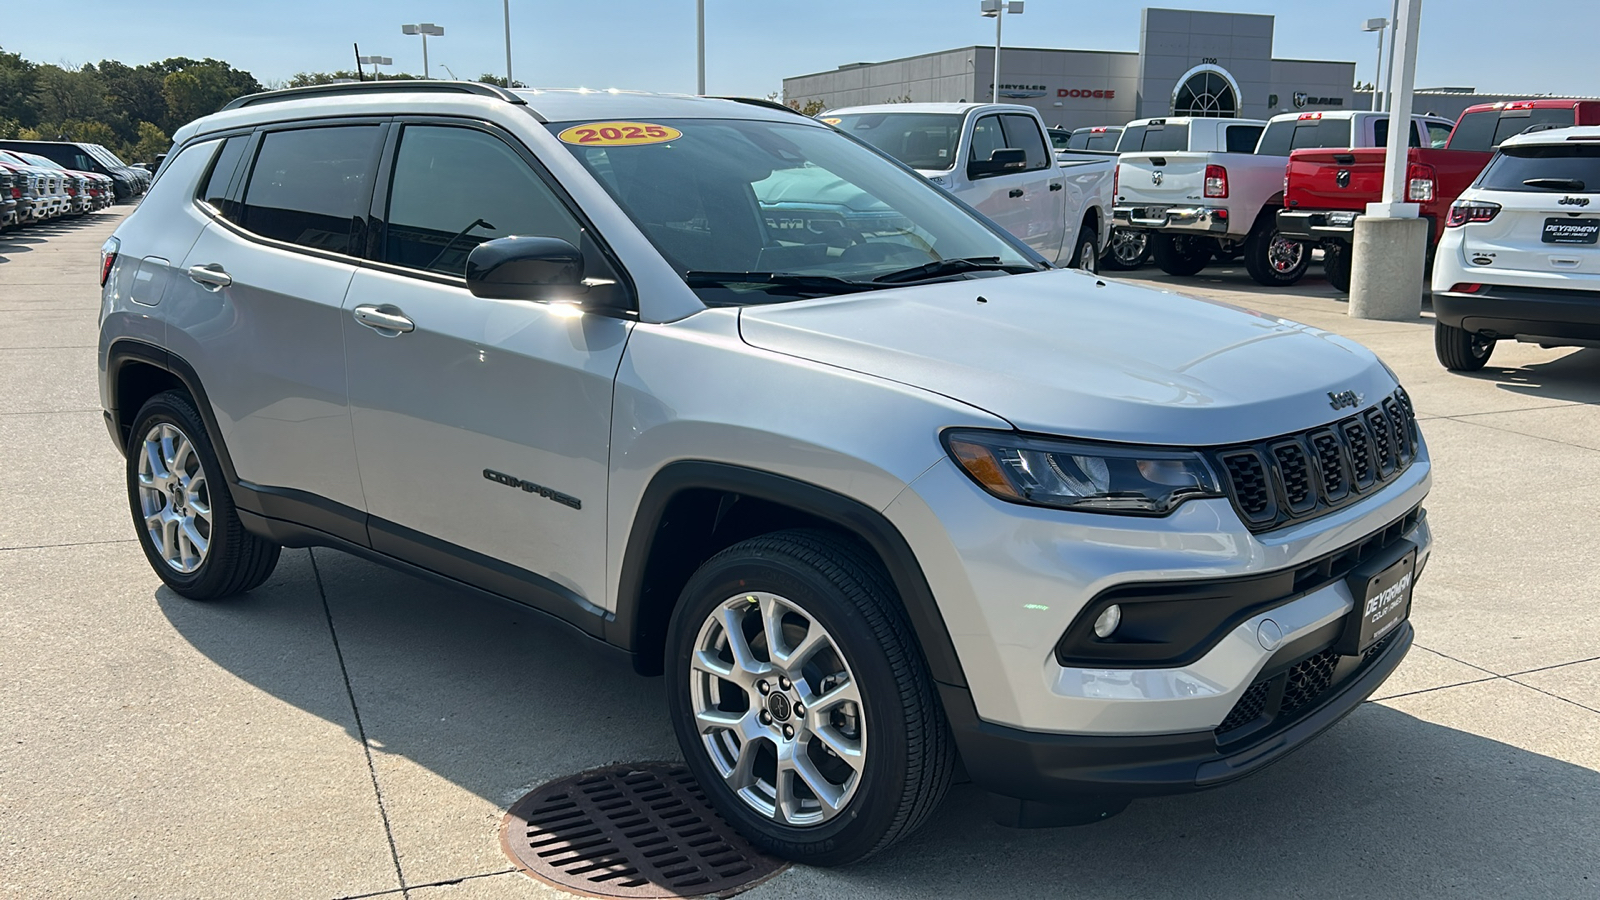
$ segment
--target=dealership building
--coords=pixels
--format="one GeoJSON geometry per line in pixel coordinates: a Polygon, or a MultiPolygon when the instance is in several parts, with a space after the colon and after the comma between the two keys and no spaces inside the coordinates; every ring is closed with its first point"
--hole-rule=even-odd
{"type": "MultiPolygon", "coordinates": [[[[1356,100],[1356,62],[1278,59],[1273,56],[1274,16],[1147,8],[1142,13],[1138,52],[1002,47],[999,92],[1002,101],[1035,106],[1050,126],[1076,127],[1120,124],[1136,118],[1176,115],[1200,115],[1263,118],[1283,112],[1369,107],[1370,99],[1356,100]]],[[[784,97],[793,102],[821,101],[827,109],[888,102],[988,101],[993,83],[994,47],[972,46],[883,62],[849,64],[832,71],[784,79],[784,97]]],[[[1007,23],[1020,42],[1027,42],[1026,16],[1007,23]]]]}

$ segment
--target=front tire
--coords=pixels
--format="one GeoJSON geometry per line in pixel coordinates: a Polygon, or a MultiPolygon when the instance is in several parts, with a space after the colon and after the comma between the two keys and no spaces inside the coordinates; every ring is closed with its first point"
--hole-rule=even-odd
{"type": "Polygon", "coordinates": [[[1098,236],[1092,223],[1086,221],[1081,228],[1077,241],[1077,246],[1069,264],[1069,268],[1079,269],[1097,275],[1100,256],[1098,244],[1098,236]]]}
{"type": "Polygon", "coordinates": [[[1467,372],[1480,370],[1485,366],[1495,346],[1495,340],[1467,330],[1436,321],[1435,330],[1436,357],[1447,370],[1467,372]]]}
{"type": "Polygon", "coordinates": [[[937,805],[949,785],[954,759],[953,740],[915,639],[881,564],[857,543],[826,532],[797,530],[772,533],[733,545],[702,565],[685,587],[668,629],[668,703],[685,761],[719,811],[755,845],[778,856],[822,867],[852,863],[885,849],[917,828],[937,805]]]}
{"type": "Polygon", "coordinates": [[[1204,269],[1212,257],[1212,243],[1209,238],[1179,234],[1175,235],[1157,233],[1152,236],[1152,251],[1155,263],[1163,271],[1170,275],[1184,277],[1195,275],[1204,269]]]}
{"type": "Polygon", "coordinates": [[[139,541],[155,573],[176,593],[194,600],[213,600],[249,591],[267,580],[277,563],[281,548],[243,529],[203,420],[186,394],[169,391],[154,396],[138,411],[130,436],[126,466],[129,504],[139,541]]]}
{"type": "Polygon", "coordinates": [[[1262,219],[1245,240],[1244,259],[1247,272],[1259,284],[1269,287],[1283,287],[1295,284],[1303,277],[1310,263],[1311,247],[1307,243],[1284,237],[1269,219],[1262,219]]]}

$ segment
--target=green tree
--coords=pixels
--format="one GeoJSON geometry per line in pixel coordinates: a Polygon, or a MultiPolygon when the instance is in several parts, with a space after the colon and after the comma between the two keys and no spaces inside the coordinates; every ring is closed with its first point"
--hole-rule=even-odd
{"type": "MultiPolygon", "coordinates": [[[[362,81],[355,70],[342,70],[333,72],[299,72],[281,86],[289,88],[328,84],[344,81],[362,81]]],[[[414,80],[420,77],[404,73],[386,74],[382,75],[381,80],[414,80]]],[[[365,73],[365,80],[375,80],[370,73],[365,73]]]]}
{"type": "Polygon", "coordinates": [[[35,74],[34,104],[39,121],[48,122],[94,119],[100,118],[106,111],[106,103],[96,70],[91,65],[75,71],[48,64],[37,67],[35,74]]]}
{"type": "Polygon", "coordinates": [[[167,109],[166,118],[159,124],[168,134],[190,121],[216,111],[233,98],[261,91],[261,85],[250,73],[235,69],[226,63],[211,59],[197,61],[176,57],[157,65],[170,71],[163,78],[162,93],[167,109]]]}
{"type": "Polygon", "coordinates": [[[149,122],[138,122],[137,127],[138,140],[128,147],[124,158],[129,161],[153,162],[157,155],[167,152],[171,147],[172,141],[160,128],[149,122]]]}
{"type": "MultiPolygon", "coordinates": [[[[476,80],[482,83],[502,87],[508,87],[507,79],[503,76],[499,76],[489,73],[484,73],[476,80]]],[[[527,88],[528,84],[518,80],[508,86],[519,89],[527,88]]]]}
{"type": "Polygon", "coordinates": [[[38,113],[33,103],[37,65],[22,58],[20,54],[0,51],[0,119],[16,121],[20,127],[38,123],[38,113]]]}
{"type": "Polygon", "coordinates": [[[127,141],[138,141],[138,122],[153,123],[164,121],[168,112],[162,88],[165,73],[152,64],[131,67],[114,60],[103,60],[98,67],[100,81],[107,101],[112,110],[120,114],[120,122],[111,122],[127,141]]]}

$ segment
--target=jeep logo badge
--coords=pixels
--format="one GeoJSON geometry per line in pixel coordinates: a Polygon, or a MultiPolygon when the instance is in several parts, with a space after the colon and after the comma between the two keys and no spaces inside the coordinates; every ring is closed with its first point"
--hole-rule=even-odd
{"type": "Polygon", "coordinates": [[[1583,207],[1588,206],[1590,202],[1589,198],[1583,197],[1569,196],[1564,197],[1557,201],[1559,205],[1573,205],[1583,207]]]}
{"type": "Polygon", "coordinates": [[[1346,169],[1339,169],[1336,174],[1336,183],[1339,188],[1348,188],[1350,183],[1351,175],[1350,171],[1346,169]]]}
{"type": "Polygon", "coordinates": [[[1159,170],[1154,170],[1151,175],[1151,179],[1153,184],[1158,186],[1162,184],[1164,177],[1163,172],[1159,170]]]}
{"type": "Polygon", "coordinates": [[[1362,398],[1360,394],[1349,390],[1335,392],[1328,392],[1331,407],[1336,410],[1348,407],[1353,408],[1359,406],[1362,398]]]}

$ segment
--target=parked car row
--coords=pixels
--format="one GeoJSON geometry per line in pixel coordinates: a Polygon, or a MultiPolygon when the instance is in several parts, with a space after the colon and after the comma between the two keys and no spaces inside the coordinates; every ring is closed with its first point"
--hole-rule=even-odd
{"type": "Polygon", "coordinates": [[[0,192],[5,198],[0,207],[0,229],[50,220],[63,216],[81,216],[142,194],[150,184],[149,172],[126,165],[100,145],[61,142],[0,140],[0,192]]]}

